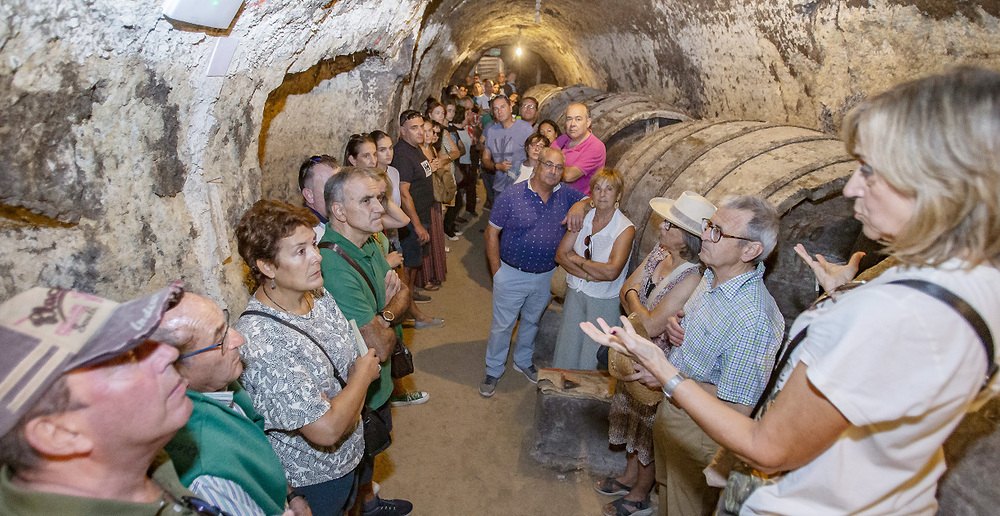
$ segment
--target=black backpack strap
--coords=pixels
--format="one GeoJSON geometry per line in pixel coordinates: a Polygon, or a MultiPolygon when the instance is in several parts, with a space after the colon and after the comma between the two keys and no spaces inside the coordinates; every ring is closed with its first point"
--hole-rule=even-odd
{"type": "Polygon", "coordinates": [[[995,361],[995,349],[991,333],[986,323],[978,312],[966,301],[949,290],[937,284],[928,281],[916,279],[899,279],[888,283],[906,286],[922,292],[943,302],[960,314],[970,325],[977,334],[985,349],[987,356],[987,366],[986,379],[983,385],[983,389],[996,374],[998,367],[995,361]]]}
{"type": "Polygon", "coordinates": [[[375,289],[371,281],[366,274],[361,268],[359,264],[342,249],[338,244],[330,242],[321,242],[318,247],[332,250],[342,257],[342,258],[358,272],[368,285],[377,303],[378,299],[375,289]]]}
{"type": "Polygon", "coordinates": [[[298,327],[271,314],[262,311],[254,310],[245,310],[240,317],[247,315],[257,315],[272,319],[283,325],[292,329],[303,335],[313,342],[328,360],[333,368],[334,375],[342,389],[346,387],[346,383],[339,373],[332,359],[323,347],[310,334],[298,327]]]}

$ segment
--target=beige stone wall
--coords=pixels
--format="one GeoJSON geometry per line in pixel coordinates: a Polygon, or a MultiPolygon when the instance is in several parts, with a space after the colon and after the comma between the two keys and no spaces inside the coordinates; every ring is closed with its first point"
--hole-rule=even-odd
{"type": "MultiPolygon", "coordinates": [[[[284,173],[288,156],[312,152],[312,142],[331,133],[331,126],[354,129],[383,122],[398,90],[400,70],[409,68],[413,50],[402,43],[415,32],[425,2],[413,0],[345,0],[247,1],[229,30],[212,30],[171,21],[160,15],[160,2],[124,2],[116,0],[6,0],[0,8],[0,178],[0,299],[36,284],[74,287],[121,299],[159,288],[172,280],[183,279],[191,289],[239,306],[247,296],[242,284],[243,271],[232,229],[243,212],[262,195],[261,160],[284,173]],[[278,149],[269,155],[258,148],[269,96],[291,76],[313,69],[319,63],[359,53],[379,56],[348,74],[316,81],[319,93],[334,91],[325,102],[288,102],[294,116],[309,113],[312,131],[297,131],[279,115],[272,115],[268,145],[278,149]],[[241,40],[226,77],[205,76],[216,38],[227,35],[241,40]],[[362,113],[358,126],[345,123],[344,113],[362,113]]],[[[267,193],[276,192],[277,178],[264,184],[267,193]]]]}

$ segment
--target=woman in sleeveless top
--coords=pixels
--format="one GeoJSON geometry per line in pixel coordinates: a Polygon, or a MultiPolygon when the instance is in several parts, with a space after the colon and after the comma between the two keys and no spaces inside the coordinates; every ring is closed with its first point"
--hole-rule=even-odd
{"type": "Polygon", "coordinates": [[[633,224],[618,208],[623,188],[622,174],[613,169],[603,168],[591,177],[592,202],[595,208],[585,216],[582,229],[578,232],[567,231],[556,253],[556,260],[567,272],[567,291],[563,309],[563,320],[555,346],[553,367],[565,369],[595,369],[597,364],[596,352],[599,346],[584,334],[579,325],[583,321],[595,321],[599,318],[616,318],[619,312],[618,292],[627,274],[624,269],[628,261],[635,232],[633,224]]]}

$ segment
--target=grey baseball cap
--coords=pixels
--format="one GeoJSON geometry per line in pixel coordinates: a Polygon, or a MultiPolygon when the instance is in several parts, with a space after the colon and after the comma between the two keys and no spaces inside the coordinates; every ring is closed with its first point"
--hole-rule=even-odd
{"type": "Polygon", "coordinates": [[[0,304],[0,436],[10,430],[18,420],[60,376],[72,370],[97,364],[127,352],[146,341],[159,324],[165,311],[177,304],[184,292],[182,282],[174,282],[170,286],[152,294],[124,303],[120,303],[89,294],[61,288],[34,287],[0,304]]]}

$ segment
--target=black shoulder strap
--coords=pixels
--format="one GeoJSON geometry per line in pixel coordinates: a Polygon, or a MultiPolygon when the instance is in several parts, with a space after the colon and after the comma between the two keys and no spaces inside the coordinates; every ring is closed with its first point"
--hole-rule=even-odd
{"type": "Polygon", "coordinates": [[[808,326],[802,329],[775,358],[775,363],[766,386],[754,407],[750,417],[755,420],[770,393],[775,387],[781,372],[786,365],[792,353],[796,348],[805,338],[808,330],[808,326]]]}
{"type": "MultiPolygon", "coordinates": [[[[888,283],[906,286],[922,292],[943,302],[952,308],[967,320],[979,337],[985,349],[987,357],[987,372],[982,388],[986,387],[997,372],[998,366],[995,360],[995,349],[991,333],[987,325],[978,312],[966,301],[949,290],[934,283],[917,279],[899,279],[888,283]]],[[[786,365],[791,354],[806,336],[808,327],[806,327],[790,341],[776,361],[768,382],[762,394],[751,413],[751,417],[755,418],[763,406],[767,397],[774,387],[781,372],[786,365]]]]}
{"type": "Polygon", "coordinates": [[[262,311],[254,310],[245,310],[240,317],[247,315],[256,315],[269,318],[300,333],[312,341],[328,360],[333,368],[334,375],[342,389],[346,387],[346,383],[339,373],[338,369],[327,352],[311,335],[300,328],[271,314],[262,311]]]}
{"type": "Polygon", "coordinates": [[[322,242],[317,246],[323,248],[332,250],[342,257],[342,258],[358,272],[368,285],[377,303],[378,297],[371,281],[366,274],[361,268],[359,264],[342,249],[338,244],[330,242],[322,242]]]}
{"type": "Polygon", "coordinates": [[[987,357],[987,366],[986,379],[983,385],[984,388],[997,372],[998,367],[995,361],[995,349],[991,333],[987,325],[978,312],[966,301],[946,288],[928,281],[916,279],[902,279],[889,282],[889,284],[896,284],[909,287],[936,298],[949,306],[961,315],[970,325],[979,337],[986,351],[987,357]]]}

